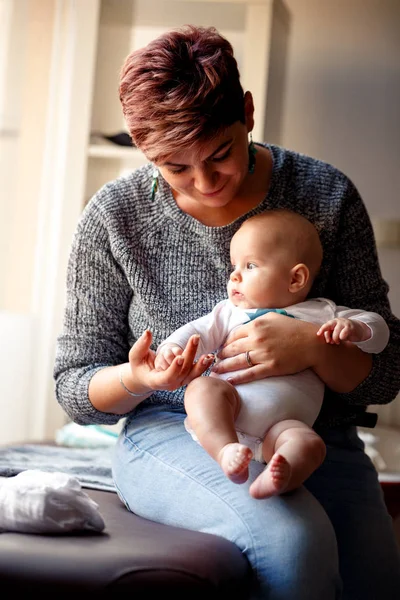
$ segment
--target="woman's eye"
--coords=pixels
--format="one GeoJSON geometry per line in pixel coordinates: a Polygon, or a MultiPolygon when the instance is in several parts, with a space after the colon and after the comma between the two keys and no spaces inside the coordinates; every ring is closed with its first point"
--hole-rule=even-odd
{"type": "Polygon", "coordinates": [[[167,169],[169,170],[171,174],[177,175],[184,172],[185,171],[187,167],[185,166],[183,166],[177,169],[167,169]]]}
{"type": "Polygon", "coordinates": [[[232,149],[232,147],[230,147],[225,153],[212,159],[213,162],[221,162],[228,158],[231,153],[232,149]]]}

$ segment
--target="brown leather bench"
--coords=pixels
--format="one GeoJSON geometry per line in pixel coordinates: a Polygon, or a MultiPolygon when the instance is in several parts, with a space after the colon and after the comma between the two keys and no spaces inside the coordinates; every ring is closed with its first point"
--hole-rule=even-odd
{"type": "Polygon", "coordinates": [[[114,492],[90,489],[85,491],[98,503],[100,512],[105,522],[105,530],[101,533],[82,533],[59,535],[43,535],[0,532],[0,588],[2,598],[8,599],[23,593],[41,593],[46,599],[54,592],[54,598],[73,600],[80,598],[87,600],[87,592],[94,592],[96,600],[114,597],[114,593],[123,591],[133,598],[148,598],[150,594],[170,591],[174,600],[193,599],[221,600],[226,597],[232,599],[245,599],[250,597],[251,581],[251,570],[247,560],[233,543],[217,536],[158,524],[144,519],[129,512],[114,492]]]}
{"type": "MultiPolygon", "coordinates": [[[[87,600],[87,592],[95,592],[97,599],[111,598],[115,592],[126,591],[135,598],[147,598],[150,593],[171,592],[175,600],[191,599],[223,600],[226,596],[233,600],[245,600],[251,597],[252,572],[247,560],[233,543],[217,536],[158,524],[134,515],[127,510],[115,492],[92,489],[84,490],[97,503],[105,524],[105,530],[98,534],[78,532],[74,534],[56,535],[42,535],[0,532],[0,588],[2,596],[7,600],[21,593],[54,593],[57,600],[87,600]]],[[[400,484],[382,483],[388,509],[398,526],[400,510],[400,484]]]]}

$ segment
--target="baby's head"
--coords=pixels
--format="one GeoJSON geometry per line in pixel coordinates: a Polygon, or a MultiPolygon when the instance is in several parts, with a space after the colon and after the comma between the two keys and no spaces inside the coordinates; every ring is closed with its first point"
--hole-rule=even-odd
{"type": "Polygon", "coordinates": [[[243,308],[282,308],[305,300],[318,273],[322,260],[322,247],[317,230],[308,220],[297,213],[287,210],[279,209],[269,211],[246,220],[232,238],[230,247],[231,253],[232,272],[227,286],[229,297],[234,304],[243,308]]]}

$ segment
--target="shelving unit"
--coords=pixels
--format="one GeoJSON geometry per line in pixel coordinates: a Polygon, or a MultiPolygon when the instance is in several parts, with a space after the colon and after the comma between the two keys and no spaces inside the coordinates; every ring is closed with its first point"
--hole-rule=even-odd
{"type": "MultiPolygon", "coordinates": [[[[117,91],[119,72],[125,58],[132,50],[143,46],[166,30],[189,23],[216,27],[233,45],[244,89],[252,92],[254,98],[256,123],[253,133],[254,140],[268,139],[279,143],[279,139],[271,140],[271,133],[278,131],[279,127],[281,101],[283,92],[281,75],[284,71],[286,47],[289,34],[289,15],[282,0],[98,0],[98,21],[91,105],[91,122],[87,129],[109,135],[126,131],[117,91]],[[268,120],[270,133],[266,125],[266,113],[269,109],[272,118],[268,120]]],[[[148,162],[139,149],[121,146],[99,139],[90,139],[87,149],[87,160],[85,194],[84,203],[108,180],[148,162]]]]}
{"type": "Polygon", "coordinates": [[[12,68],[3,74],[0,84],[0,107],[5,114],[15,115],[15,122],[7,116],[7,127],[17,130],[17,137],[6,140],[4,134],[0,138],[7,157],[2,172],[13,188],[4,186],[5,197],[14,201],[4,202],[2,235],[6,276],[3,280],[3,305],[28,315],[35,325],[34,348],[24,376],[30,383],[29,401],[25,409],[32,439],[50,439],[65,422],[65,416],[54,400],[54,383],[52,376],[55,341],[61,330],[64,310],[67,263],[74,231],[85,203],[100,186],[122,173],[147,162],[142,153],[135,148],[119,147],[106,142],[90,143],[90,133],[115,134],[125,130],[118,94],[118,76],[124,59],[132,49],[142,46],[165,30],[188,23],[214,26],[231,41],[237,58],[244,88],[252,91],[256,108],[256,127],[252,137],[274,141],[267,128],[279,122],[281,92],[279,81],[289,30],[288,16],[282,0],[32,0],[26,1],[0,0],[0,61],[13,56],[12,68]],[[15,151],[10,151],[9,142],[15,146],[15,151]],[[17,177],[10,176],[14,169],[17,177]],[[9,94],[5,100],[4,89],[9,94]]]}
{"type": "Polygon", "coordinates": [[[142,154],[136,147],[121,146],[109,141],[105,140],[102,138],[95,138],[91,137],[87,152],[88,158],[101,158],[108,159],[129,160],[142,159],[142,154]]]}

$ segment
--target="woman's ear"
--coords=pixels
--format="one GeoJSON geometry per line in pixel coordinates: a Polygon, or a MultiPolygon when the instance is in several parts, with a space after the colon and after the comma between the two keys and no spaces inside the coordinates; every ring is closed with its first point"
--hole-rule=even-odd
{"type": "Polygon", "coordinates": [[[297,293],[305,288],[309,280],[310,274],[308,267],[303,263],[299,263],[292,268],[290,272],[290,278],[289,291],[293,293],[297,293]]]}
{"type": "Polygon", "coordinates": [[[244,98],[245,119],[245,123],[248,131],[248,133],[252,131],[254,127],[254,106],[253,99],[252,95],[250,91],[246,91],[244,98]]]}

